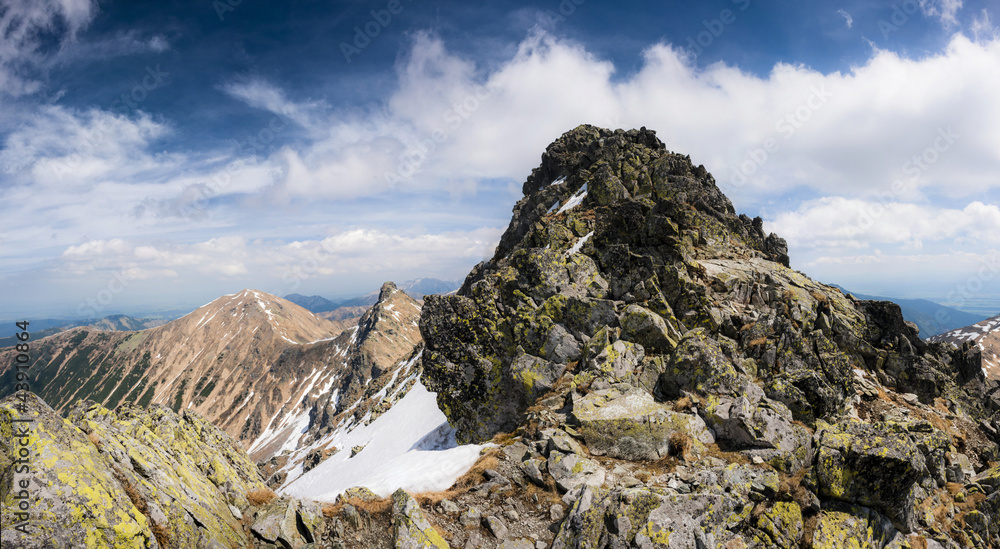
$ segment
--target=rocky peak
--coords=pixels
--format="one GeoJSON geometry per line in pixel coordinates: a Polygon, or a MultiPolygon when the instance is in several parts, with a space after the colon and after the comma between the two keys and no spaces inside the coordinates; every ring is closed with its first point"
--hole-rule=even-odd
{"type": "Polygon", "coordinates": [[[644,547],[659,543],[682,546],[841,546],[849,542],[878,547],[931,546],[930,535],[946,546],[985,546],[999,539],[1000,490],[983,488],[983,496],[953,495],[964,483],[993,482],[1000,453],[1000,386],[982,374],[975,352],[922,341],[894,303],[858,300],[789,268],[786,241],[762,230],[763,221],[738,214],[703,167],[665,149],[650,130],[612,131],[581,125],[550,145],[529,178],[494,258],[475,267],[455,296],[427,296],[421,317],[424,380],[462,441],[482,441],[507,432],[528,448],[519,454],[523,472],[541,486],[553,481],[573,506],[552,547],[601,546],[644,547]],[[623,476],[621,471],[651,463],[665,467],[668,473],[647,481],[623,476]],[[783,487],[766,489],[749,499],[733,495],[757,481],[776,486],[780,477],[783,487]]]}
{"type": "Polygon", "coordinates": [[[775,235],[764,235],[762,219],[736,215],[732,203],[717,187],[713,178],[702,165],[694,166],[689,156],[669,152],[651,129],[609,130],[584,124],[564,134],[546,149],[539,167],[534,169],[523,186],[524,197],[515,205],[513,218],[496,251],[494,261],[507,255],[558,208],[558,214],[570,210],[574,196],[583,211],[618,206],[627,202],[657,204],[661,212],[676,218],[678,231],[697,231],[699,238],[721,240],[732,235],[741,244],[787,266],[787,244],[775,235]]]}

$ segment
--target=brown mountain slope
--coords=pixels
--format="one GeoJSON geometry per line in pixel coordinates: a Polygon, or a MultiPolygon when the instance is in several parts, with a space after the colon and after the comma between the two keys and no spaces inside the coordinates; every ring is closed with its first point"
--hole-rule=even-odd
{"type": "MultiPolygon", "coordinates": [[[[419,337],[415,322],[420,310],[415,305],[404,307],[404,293],[391,290],[387,299],[395,299],[400,310],[408,309],[406,318],[383,314],[363,327],[344,331],[335,323],[321,318],[286,300],[255,290],[247,290],[218,299],[164,326],[136,332],[97,332],[80,327],[32,343],[31,388],[56,410],[64,412],[78,399],[88,399],[112,409],[123,403],[164,404],[177,411],[192,409],[239,440],[260,460],[281,448],[293,433],[305,431],[312,417],[323,416],[311,408],[330,391],[348,392],[352,384],[363,386],[364,381],[346,371],[353,362],[367,366],[362,373],[387,367],[408,353],[419,337]],[[383,343],[362,345],[382,330],[401,336],[405,351],[383,343]]],[[[13,349],[0,352],[2,391],[13,390],[13,371],[8,368],[13,362],[13,349]]],[[[373,310],[389,306],[389,302],[376,304],[373,310]]]]}

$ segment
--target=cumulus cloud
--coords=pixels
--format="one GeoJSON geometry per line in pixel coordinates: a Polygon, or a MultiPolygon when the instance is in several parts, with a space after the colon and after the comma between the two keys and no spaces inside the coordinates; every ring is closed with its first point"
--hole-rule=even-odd
{"type": "Polygon", "coordinates": [[[60,256],[55,269],[69,274],[94,276],[103,273],[106,277],[124,271],[131,278],[150,280],[165,279],[192,274],[226,280],[237,285],[271,284],[263,290],[283,295],[297,291],[305,282],[343,275],[383,275],[387,273],[420,272],[451,279],[463,277],[471,265],[491,256],[503,229],[494,227],[462,232],[400,234],[374,229],[353,229],[336,233],[321,239],[292,241],[253,239],[237,236],[219,237],[193,243],[145,244],[123,239],[91,240],[67,247],[60,256]]]}
{"type": "MultiPolygon", "coordinates": [[[[806,188],[821,193],[874,193],[905,181],[915,196],[930,190],[961,197],[994,188],[1000,161],[1000,136],[993,130],[1000,122],[1000,108],[989,91],[1000,88],[1000,41],[973,41],[957,33],[944,52],[916,60],[876,49],[868,62],[847,72],[824,73],[802,66],[780,64],[761,77],[721,63],[698,70],[681,50],[665,43],[648,47],[637,73],[618,79],[614,65],[593,55],[580,45],[539,32],[525,40],[511,60],[484,74],[433,35],[420,34],[399,70],[399,88],[382,109],[328,115],[329,134],[305,146],[282,149],[269,158],[282,170],[277,185],[287,194],[353,198],[405,189],[417,192],[445,187],[462,178],[522,180],[537,162],[539,151],[556,136],[582,122],[656,128],[669,147],[691,154],[696,162],[705,163],[734,200],[754,207],[763,198],[806,188]]],[[[256,102],[278,112],[289,112],[276,89],[257,85],[256,102]]]]}
{"type": "Polygon", "coordinates": [[[779,213],[768,225],[768,229],[786,237],[791,245],[804,252],[814,249],[838,250],[849,253],[858,248],[872,248],[889,245],[906,245],[919,249],[926,242],[944,243],[949,246],[969,245],[978,247],[1000,244],[1000,208],[996,205],[973,201],[962,209],[944,208],[923,204],[872,201],[839,197],[829,197],[805,202],[797,210],[779,213]]]}

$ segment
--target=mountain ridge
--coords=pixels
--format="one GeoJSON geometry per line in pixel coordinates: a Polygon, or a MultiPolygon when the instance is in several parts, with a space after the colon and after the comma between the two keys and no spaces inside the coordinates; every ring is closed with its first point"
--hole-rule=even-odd
{"type": "Polygon", "coordinates": [[[831,285],[838,288],[845,293],[850,293],[859,299],[875,301],[891,301],[899,305],[905,319],[914,323],[919,329],[919,333],[923,339],[927,339],[955,329],[970,325],[985,320],[978,315],[957,309],[945,306],[928,299],[906,299],[869,295],[852,292],[838,285],[831,285]]]}

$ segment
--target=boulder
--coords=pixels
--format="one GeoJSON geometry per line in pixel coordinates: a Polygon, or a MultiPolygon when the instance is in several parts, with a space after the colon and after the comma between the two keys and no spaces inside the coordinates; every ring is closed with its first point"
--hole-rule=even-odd
{"type": "Polygon", "coordinates": [[[657,460],[671,453],[671,439],[677,432],[693,444],[702,445],[714,442],[714,436],[698,415],[676,412],[666,405],[655,402],[652,396],[642,390],[633,390],[623,395],[613,390],[592,392],[587,395],[574,400],[572,419],[579,425],[578,429],[592,454],[628,460],[657,460]]]}
{"type": "Polygon", "coordinates": [[[820,495],[850,503],[870,507],[887,516],[905,533],[917,527],[913,488],[928,474],[923,456],[908,433],[892,431],[887,425],[872,425],[849,422],[823,429],[816,437],[818,450],[816,465],[820,495]]]}
{"type": "Polygon", "coordinates": [[[547,470],[555,481],[558,488],[563,492],[568,492],[582,485],[596,487],[603,485],[606,477],[606,472],[596,461],[574,454],[566,454],[556,451],[551,451],[547,461],[547,470]]]}
{"type": "Polygon", "coordinates": [[[680,395],[680,390],[690,390],[702,393],[725,394],[733,394],[746,385],[747,380],[739,375],[731,359],[726,355],[718,342],[710,336],[710,332],[702,328],[697,328],[686,333],[679,343],[664,373],[660,375],[657,390],[667,398],[675,398],[680,395]]]}
{"type": "Polygon", "coordinates": [[[629,305],[625,310],[620,321],[622,329],[622,337],[626,340],[641,344],[647,352],[662,354],[672,352],[677,345],[680,335],[676,328],[667,324],[661,316],[643,307],[636,305],[629,305]]]}
{"type": "Polygon", "coordinates": [[[399,549],[449,549],[449,545],[433,527],[428,521],[416,500],[405,491],[400,489],[392,494],[392,511],[394,548],[399,549]]]}
{"type": "Polygon", "coordinates": [[[792,414],[784,404],[764,397],[762,389],[753,384],[747,384],[745,393],[737,397],[710,397],[703,413],[706,422],[715,434],[717,442],[725,449],[741,451],[750,458],[759,457],[778,469],[791,473],[810,463],[812,459],[812,437],[804,427],[794,424],[792,414]]]}

